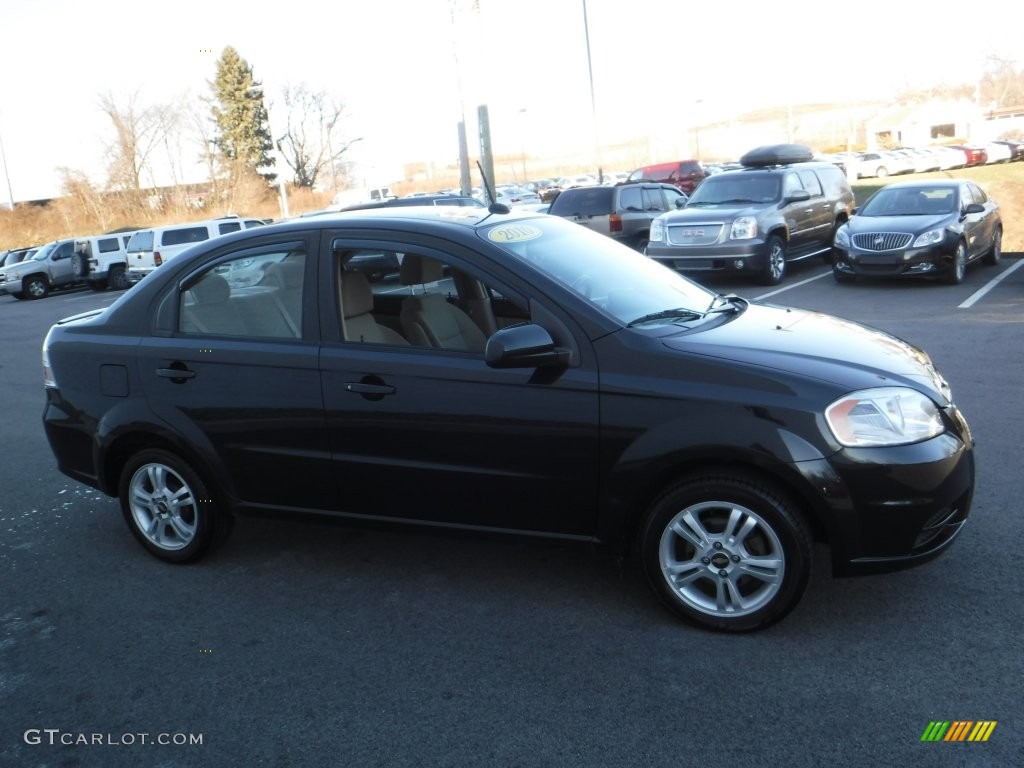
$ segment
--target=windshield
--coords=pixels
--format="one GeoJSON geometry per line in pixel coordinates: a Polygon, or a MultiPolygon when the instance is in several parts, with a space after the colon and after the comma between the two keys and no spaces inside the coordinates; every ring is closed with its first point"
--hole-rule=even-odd
{"type": "Polygon", "coordinates": [[[38,249],[31,258],[32,260],[41,261],[47,258],[57,245],[58,243],[54,242],[43,246],[38,249]]]}
{"type": "Polygon", "coordinates": [[[672,270],[615,240],[560,218],[546,217],[500,223],[480,231],[480,235],[512,256],[549,277],[600,309],[624,326],[638,319],[672,310],[677,314],[664,315],[665,322],[671,322],[689,309],[690,315],[685,319],[695,319],[707,310],[715,295],[672,270]]]}
{"type": "Polygon", "coordinates": [[[751,203],[770,203],[778,200],[780,193],[780,177],[775,175],[754,175],[747,173],[727,173],[711,176],[698,186],[690,198],[687,207],[705,205],[751,203]]]}
{"type": "Polygon", "coordinates": [[[953,213],[956,209],[957,203],[956,189],[949,186],[897,188],[886,187],[879,190],[858,210],[857,215],[871,217],[920,215],[927,216],[953,213]]]}

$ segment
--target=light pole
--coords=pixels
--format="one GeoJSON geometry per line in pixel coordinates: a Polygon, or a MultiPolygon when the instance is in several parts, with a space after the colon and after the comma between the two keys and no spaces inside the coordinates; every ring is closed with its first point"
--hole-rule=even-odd
{"type": "Polygon", "coordinates": [[[526,156],[526,135],[525,124],[526,120],[525,116],[527,112],[526,108],[519,108],[520,122],[520,132],[521,154],[522,171],[523,177],[522,181],[525,184],[528,179],[527,175],[526,156]]]}
{"type": "Polygon", "coordinates": [[[597,163],[598,179],[598,183],[603,183],[603,172],[600,151],[599,133],[593,77],[591,54],[589,35],[589,27],[587,11],[587,0],[582,0],[585,37],[588,71],[588,76],[591,100],[595,158],[597,163]]]}
{"type": "Polygon", "coordinates": [[[2,137],[2,133],[0,133],[0,159],[3,163],[9,202],[10,210],[13,211],[15,206],[6,157],[2,137]]]}

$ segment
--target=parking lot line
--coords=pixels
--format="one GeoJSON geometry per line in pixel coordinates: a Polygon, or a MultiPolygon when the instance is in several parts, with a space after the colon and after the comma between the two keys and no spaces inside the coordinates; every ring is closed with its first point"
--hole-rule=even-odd
{"type": "Polygon", "coordinates": [[[1019,261],[992,279],[984,286],[974,293],[957,307],[961,309],[969,308],[972,306],[1004,279],[1017,269],[1024,265],[1024,261],[1019,261]]]}
{"type": "Polygon", "coordinates": [[[786,286],[755,297],[755,300],[762,300],[776,295],[793,288],[796,288],[832,274],[832,270],[830,269],[826,271],[814,276],[786,286]]]}

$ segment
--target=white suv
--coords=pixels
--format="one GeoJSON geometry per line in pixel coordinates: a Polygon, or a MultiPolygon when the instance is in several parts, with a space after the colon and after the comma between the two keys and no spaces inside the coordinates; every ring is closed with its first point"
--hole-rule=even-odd
{"type": "Polygon", "coordinates": [[[131,283],[137,282],[157,268],[190,246],[227,233],[264,225],[264,221],[260,219],[243,219],[236,216],[227,216],[219,218],[203,221],[137,230],[127,244],[128,280],[131,283]]]}
{"type": "Polygon", "coordinates": [[[75,277],[86,282],[91,289],[101,291],[109,287],[113,289],[123,289],[128,287],[126,247],[133,233],[125,232],[79,238],[75,242],[75,252],[71,258],[71,268],[75,277]]]}

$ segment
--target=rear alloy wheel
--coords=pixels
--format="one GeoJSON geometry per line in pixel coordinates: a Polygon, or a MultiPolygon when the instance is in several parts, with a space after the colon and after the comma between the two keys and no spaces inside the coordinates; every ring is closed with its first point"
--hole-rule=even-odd
{"type": "Polygon", "coordinates": [[[49,293],[49,284],[45,278],[37,275],[27,278],[23,284],[23,292],[26,298],[33,299],[38,299],[45,298],[49,293]]]}
{"type": "Polygon", "coordinates": [[[124,265],[114,265],[109,268],[107,284],[112,290],[122,290],[127,289],[130,285],[124,265]]]}
{"type": "Polygon", "coordinates": [[[994,236],[992,248],[987,252],[983,258],[983,263],[990,266],[998,265],[1001,259],[1001,248],[1002,230],[997,228],[994,236]]]}
{"type": "Polygon", "coordinates": [[[956,285],[960,284],[964,281],[968,258],[967,250],[965,241],[959,241],[946,277],[948,283],[956,285]]]}
{"type": "Polygon", "coordinates": [[[148,449],[136,454],[122,469],[119,487],[119,494],[123,515],[132,533],[151,554],[166,562],[181,563],[197,559],[225,538],[230,530],[232,518],[218,507],[208,487],[191,466],[172,453],[159,449],[148,449]]]}
{"type": "Polygon", "coordinates": [[[768,238],[766,249],[766,261],[762,277],[762,283],[766,285],[777,285],[783,280],[786,270],[786,244],[779,236],[774,235],[768,238]]]}
{"type": "Polygon", "coordinates": [[[883,165],[877,169],[876,176],[879,178],[884,178],[888,177],[889,173],[887,169],[883,165]]]}
{"type": "Polygon", "coordinates": [[[805,522],[786,496],[758,478],[729,472],[694,475],[679,482],[653,503],[641,535],[641,550],[644,569],[651,586],[668,608],[687,621],[708,629],[739,632],[760,629],[777,621],[790,612],[802,596],[810,575],[812,537],[805,522]]]}

